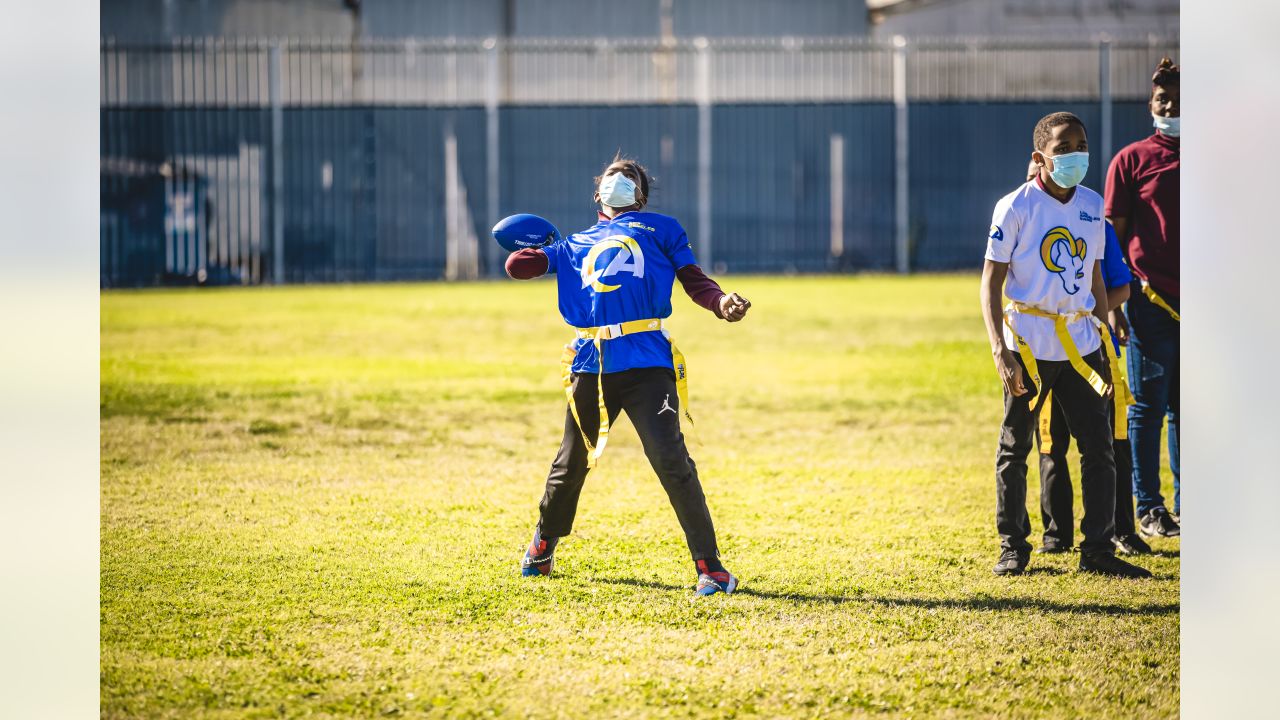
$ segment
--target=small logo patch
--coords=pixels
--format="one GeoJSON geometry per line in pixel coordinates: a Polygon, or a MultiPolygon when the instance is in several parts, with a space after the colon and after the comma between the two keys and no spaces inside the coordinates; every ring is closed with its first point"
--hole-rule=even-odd
{"type": "Polygon", "coordinates": [[[1003,240],[1003,230],[997,225],[992,225],[989,235],[989,238],[994,241],[999,242],[1003,240]]]}
{"type": "Polygon", "coordinates": [[[669,394],[665,395],[663,404],[657,414],[660,415],[664,412],[669,411],[676,415],[676,411],[671,406],[669,402],[669,394]]]}
{"type": "Polygon", "coordinates": [[[1088,212],[1081,210],[1079,216],[1080,220],[1087,222],[1093,222],[1098,221],[1102,219],[1101,217],[1091,216],[1088,212]]]}

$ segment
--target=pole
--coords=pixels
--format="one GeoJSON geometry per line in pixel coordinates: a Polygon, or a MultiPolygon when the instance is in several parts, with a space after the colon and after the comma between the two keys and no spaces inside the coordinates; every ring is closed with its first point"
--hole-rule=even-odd
{"type": "Polygon", "coordinates": [[[271,230],[273,257],[272,266],[272,278],[275,285],[285,284],[284,221],[284,204],[283,193],[284,177],[283,154],[283,125],[281,71],[281,55],[279,41],[272,41],[269,50],[269,99],[271,112],[271,230]]]}
{"type": "Polygon", "coordinates": [[[676,40],[674,33],[673,14],[673,0],[659,0],[659,21],[660,47],[654,57],[657,65],[660,97],[663,104],[675,103],[677,86],[675,68],[676,59],[674,51],[676,40]]]}
{"type": "Polygon", "coordinates": [[[713,260],[711,183],[712,157],[711,55],[708,41],[704,36],[694,40],[698,53],[698,71],[699,85],[697,106],[698,112],[697,194],[699,206],[698,225],[698,241],[703,264],[715,271],[713,260]]]}
{"type": "MultiPolygon", "coordinates": [[[[1113,102],[1111,84],[1111,39],[1103,37],[1099,45],[1099,53],[1101,136],[1100,167],[1104,177],[1111,160],[1113,136],[1113,102]]],[[[1100,179],[1099,185],[1103,184],[1100,179]]]]}
{"type": "Polygon", "coordinates": [[[838,263],[844,252],[844,164],[845,146],[843,134],[836,133],[830,136],[830,226],[831,230],[830,245],[831,258],[838,263]]]}
{"type": "MultiPolygon", "coordinates": [[[[500,210],[500,118],[499,105],[501,89],[501,67],[498,41],[494,38],[490,38],[485,41],[488,75],[485,107],[486,117],[486,180],[487,222],[491,225],[498,223],[500,210]]],[[[485,242],[485,271],[487,275],[493,273],[497,256],[494,244],[485,242]]]]}
{"type": "Polygon", "coordinates": [[[893,92],[895,112],[895,255],[897,272],[905,274],[910,272],[909,241],[909,134],[907,92],[907,43],[903,35],[894,36],[893,77],[893,92]]]}
{"type": "Polygon", "coordinates": [[[457,280],[462,278],[460,245],[462,241],[460,229],[460,212],[457,155],[457,142],[452,121],[448,121],[444,133],[444,163],[446,234],[446,280],[457,280]]]}

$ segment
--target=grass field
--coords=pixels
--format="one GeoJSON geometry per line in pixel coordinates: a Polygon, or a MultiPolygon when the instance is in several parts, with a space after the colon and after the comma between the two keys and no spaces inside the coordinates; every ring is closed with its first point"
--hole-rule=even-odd
{"type": "Polygon", "coordinates": [[[702,444],[692,444],[728,565],[744,582],[739,594],[691,603],[692,568],[673,514],[625,419],[587,483],[575,533],[560,544],[554,578],[525,580],[516,572],[564,421],[558,357],[568,335],[555,310],[554,286],[547,282],[104,293],[101,300],[101,696],[103,717],[449,716],[454,717],[1174,717],[1179,707],[1179,542],[1155,540],[1154,581],[1110,580],[1075,573],[1076,556],[1034,556],[1031,574],[997,579],[993,467],[1000,398],[978,311],[976,276],[726,279],[755,304],[746,322],[729,326],[679,296],[672,328],[690,363],[692,406],[702,444]]]}

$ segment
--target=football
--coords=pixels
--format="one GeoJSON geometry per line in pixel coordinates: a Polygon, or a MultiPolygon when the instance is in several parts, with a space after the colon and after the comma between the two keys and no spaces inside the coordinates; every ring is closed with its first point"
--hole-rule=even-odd
{"type": "Polygon", "coordinates": [[[525,213],[521,213],[504,218],[493,227],[492,232],[493,236],[500,246],[509,251],[513,252],[523,249],[540,247],[551,244],[559,240],[561,236],[555,226],[541,216],[525,213]]]}

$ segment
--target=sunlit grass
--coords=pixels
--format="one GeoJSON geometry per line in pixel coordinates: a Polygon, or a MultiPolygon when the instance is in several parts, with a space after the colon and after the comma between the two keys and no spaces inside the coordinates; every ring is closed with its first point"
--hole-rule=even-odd
{"type": "Polygon", "coordinates": [[[978,312],[975,277],[730,279],[725,284],[755,303],[747,321],[731,326],[679,298],[671,326],[689,360],[698,463],[727,564],[745,583],[739,595],[690,603],[693,575],[679,527],[627,421],[622,421],[584,492],[575,534],[561,543],[553,579],[524,581],[515,567],[536,518],[536,504],[564,422],[558,358],[568,334],[555,309],[554,285],[546,282],[112,293],[102,296],[102,698],[105,717],[234,717],[403,715],[561,717],[846,717],[852,715],[1014,717],[1169,717],[1178,714],[1178,541],[1157,541],[1153,581],[1121,581],[1078,575],[1073,556],[1035,556],[1031,575],[995,578],[994,459],[1000,399],[978,312]]]}

